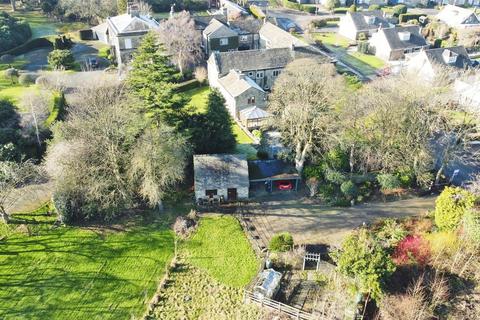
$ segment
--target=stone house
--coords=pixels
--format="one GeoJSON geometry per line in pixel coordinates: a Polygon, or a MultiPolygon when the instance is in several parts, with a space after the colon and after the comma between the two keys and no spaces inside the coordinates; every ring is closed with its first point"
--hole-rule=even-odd
{"type": "Polygon", "coordinates": [[[472,66],[472,62],[463,46],[456,46],[458,47],[442,48],[438,48],[423,50],[417,53],[407,55],[406,58],[407,71],[417,75],[427,81],[433,80],[441,67],[449,67],[451,72],[450,75],[455,78],[455,71],[462,71],[472,66]]]}
{"type": "Polygon", "coordinates": [[[378,32],[374,33],[369,41],[369,50],[378,57],[386,61],[397,60],[401,60],[405,58],[405,54],[416,52],[429,47],[424,37],[420,33],[418,26],[405,26],[403,27],[385,28],[380,28],[378,32]]]}
{"type": "Polygon", "coordinates": [[[235,31],[231,29],[226,25],[216,19],[212,19],[207,27],[203,30],[202,37],[202,45],[204,49],[206,55],[209,56],[213,52],[222,52],[238,50],[239,44],[239,34],[235,31]]]}
{"type": "Polygon", "coordinates": [[[112,17],[108,17],[105,23],[96,27],[92,28],[98,39],[111,46],[111,50],[119,66],[127,63],[131,60],[133,52],[139,47],[144,36],[150,31],[159,27],[159,24],[156,20],[149,16],[141,14],[136,4],[130,4],[126,12],[128,13],[112,17]]]}
{"type": "Polygon", "coordinates": [[[465,28],[480,27],[480,22],[479,17],[477,17],[473,10],[463,8],[453,5],[447,4],[436,16],[436,18],[451,27],[461,29],[465,28]]]}
{"type": "Polygon", "coordinates": [[[352,40],[358,40],[359,34],[364,34],[368,38],[380,28],[387,28],[394,27],[394,25],[390,23],[385,19],[381,10],[375,10],[373,11],[369,11],[347,12],[346,15],[341,17],[339,24],[339,29],[338,33],[343,36],[352,40]]]}
{"type": "Polygon", "coordinates": [[[244,120],[249,120],[253,123],[255,121],[259,122],[264,121],[265,113],[256,112],[256,115],[262,115],[263,117],[252,118],[253,114],[248,114],[249,119],[244,118],[248,115],[243,111],[254,107],[262,110],[266,108],[267,93],[254,81],[243,73],[232,69],[227,75],[219,79],[217,87],[225,99],[227,108],[232,116],[236,119],[242,120],[242,115],[244,120]]]}
{"type": "Polygon", "coordinates": [[[240,199],[248,199],[249,195],[249,177],[248,164],[246,155],[240,154],[212,154],[208,155],[194,155],[193,161],[194,165],[194,180],[195,196],[196,200],[214,197],[221,197],[225,200],[234,201],[240,199]]]}

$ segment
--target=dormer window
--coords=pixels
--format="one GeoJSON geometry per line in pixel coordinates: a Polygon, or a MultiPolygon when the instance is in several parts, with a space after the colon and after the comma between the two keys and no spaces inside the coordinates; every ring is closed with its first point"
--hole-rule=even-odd
{"type": "Polygon", "coordinates": [[[251,96],[250,98],[249,96],[247,103],[251,105],[254,105],[255,103],[255,96],[251,96]]]}
{"type": "Polygon", "coordinates": [[[407,31],[401,31],[403,32],[398,32],[399,39],[402,41],[409,41],[411,36],[411,33],[407,31]]]}
{"type": "Polygon", "coordinates": [[[458,56],[458,54],[448,49],[445,49],[442,54],[443,59],[446,64],[452,64],[456,63],[458,56]]]}
{"type": "Polygon", "coordinates": [[[364,16],[365,22],[369,25],[374,25],[375,21],[375,16],[364,16]]]}

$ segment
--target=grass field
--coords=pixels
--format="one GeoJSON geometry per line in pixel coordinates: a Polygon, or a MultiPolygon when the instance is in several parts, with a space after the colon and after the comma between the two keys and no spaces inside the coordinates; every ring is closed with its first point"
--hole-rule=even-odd
{"type": "Polygon", "coordinates": [[[184,250],[188,253],[187,259],[192,265],[205,271],[219,282],[231,287],[242,288],[250,282],[256,273],[259,263],[238,221],[233,216],[212,216],[201,219],[199,227],[197,231],[185,244],[184,250]]]}
{"type": "Polygon", "coordinates": [[[316,33],[312,34],[315,40],[318,40],[325,44],[334,46],[338,46],[343,48],[347,48],[350,44],[350,40],[336,33],[330,32],[326,33],[316,33]]]}
{"type": "Polygon", "coordinates": [[[181,258],[177,266],[170,275],[167,287],[162,291],[160,301],[154,312],[155,318],[164,320],[185,319],[237,319],[248,320],[259,319],[259,310],[253,305],[246,305],[242,303],[242,288],[252,280],[256,273],[259,264],[237,220],[231,216],[215,216],[201,217],[199,228],[195,234],[180,246],[180,254],[181,258]]]}
{"type": "Polygon", "coordinates": [[[368,54],[364,54],[360,52],[350,52],[352,53],[348,53],[357,59],[367,64],[376,69],[380,69],[384,67],[385,66],[385,62],[381,59],[373,55],[368,54]]]}
{"type": "Polygon", "coordinates": [[[166,263],[170,260],[173,254],[173,234],[167,226],[171,220],[164,216],[160,219],[139,218],[124,224],[102,228],[54,227],[55,217],[47,216],[43,209],[36,212],[13,215],[13,222],[8,227],[4,225],[0,226],[0,277],[0,319],[8,320],[13,319],[129,319],[140,316],[145,311],[145,302],[151,298],[164,272],[166,263]]]}

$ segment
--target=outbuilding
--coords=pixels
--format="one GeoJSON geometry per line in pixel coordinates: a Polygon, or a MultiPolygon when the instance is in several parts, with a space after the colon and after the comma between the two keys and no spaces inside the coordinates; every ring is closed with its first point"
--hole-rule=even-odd
{"type": "Polygon", "coordinates": [[[194,155],[194,173],[195,195],[197,202],[200,201],[215,199],[229,201],[233,201],[241,199],[248,199],[249,195],[249,179],[248,164],[246,155],[240,154],[212,154],[208,155],[194,155]]]}

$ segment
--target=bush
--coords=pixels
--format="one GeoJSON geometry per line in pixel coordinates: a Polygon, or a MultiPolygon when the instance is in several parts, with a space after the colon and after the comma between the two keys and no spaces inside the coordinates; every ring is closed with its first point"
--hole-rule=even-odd
{"type": "Polygon", "coordinates": [[[394,6],[392,11],[393,15],[393,16],[398,17],[402,14],[406,14],[407,12],[407,6],[402,4],[394,6]]]}
{"type": "Polygon", "coordinates": [[[435,215],[435,223],[439,229],[447,231],[456,229],[459,225],[466,212],[470,211],[473,208],[475,200],[475,196],[466,190],[460,188],[446,187],[436,200],[435,215]]]}
{"type": "Polygon", "coordinates": [[[398,265],[417,264],[421,266],[425,266],[429,262],[430,258],[430,249],[427,241],[423,237],[416,235],[410,235],[400,241],[394,252],[393,256],[393,261],[398,265]]]}
{"type": "Polygon", "coordinates": [[[348,11],[351,12],[356,12],[357,10],[357,8],[355,4],[353,4],[349,7],[348,11]]]}
{"type": "Polygon", "coordinates": [[[65,69],[69,69],[73,68],[75,61],[73,55],[70,50],[60,50],[56,49],[49,53],[48,58],[48,62],[51,67],[56,70],[64,68],[65,69]]]}
{"type": "Polygon", "coordinates": [[[0,44],[1,52],[6,52],[11,49],[21,45],[27,41],[32,35],[32,33],[29,24],[25,21],[16,18],[10,15],[4,11],[0,11],[0,44]]]}
{"type": "Polygon", "coordinates": [[[317,165],[307,165],[304,167],[303,174],[304,178],[306,179],[313,178],[322,179],[323,177],[323,170],[321,166],[317,165]]]}
{"type": "Polygon", "coordinates": [[[257,158],[261,160],[267,160],[269,157],[267,152],[265,151],[260,150],[258,151],[257,152],[257,158]]]}
{"type": "Polygon", "coordinates": [[[60,35],[62,36],[58,36],[54,39],[54,43],[53,45],[55,50],[68,50],[72,48],[73,46],[73,41],[69,38],[68,38],[64,35],[60,35]]]}
{"type": "Polygon", "coordinates": [[[310,23],[310,28],[321,28],[327,26],[327,21],[324,19],[320,19],[316,20],[312,20],[310,23]]]}
{"type": "Polygon", "coordinates": [[[369,6],[368,10],[370,11],[381,10],[381,6],[377,4],[373,4],[369,6]]]}
{"type": "Polygon", "coordinates": [[[26,73],[24,73],[19,76],[18,81],[21,85],[29,85],[34,83],[35,81],[35,75],[26,73]]]}
{"type": "Polygon", "coordinates": [[[399,15],[399,23],[405,23],[409,21],[414,20],[418,23],[418,19],[422,16],[424,16],[424,14],[410,14],[404,13],[399,15]]]}
{"type": "Polygon", "coordinates": [[[4,73],[5,77],[10,79],[13,84],[18,77],[19,77],[19,73],[17,69],[13,68],[8,68],[10,69],[6,69],[4,73]]]}
{"type": "Polygon", "coordinates": [[[340,187],[341,192],[349,199],[355,198],[358,192],[358,188],[356,186],[353,182],[349,180],[342,183],[340,187]]]}
{"type": "Polygon", "coordinates": [[[202,85],[206,83],[208,76],[208,72],[206,68],[202,66],[199,66],[195,68],[194,74],[195,78],[201,86],[202,85]]]}
{"type": "Polygon", "coordinates": [[[293,238],[290,233],[286,232],[282,232],[284,233],[275,234],[270,241],[268,246],[270,251],[275,252],[285,252],[291,250],[293,247],[294,241],[293,243],[293,238]]]}
{"type": "Polygon", "coordinates": [[[377,180],[380,185],[382,191],[383,190],[390,190],[399,188],[401,185],[400,181],[397,176],[390,174],[381,174],[377,176],[377,180]]]}
{"type": "Polygon", "coordinates": [[[329,169],[325,170],[325,179],[328,181],[337,185],[340,185],[347,180],[344,174],[338,171],[332,169],[329,169]]]}
{"type": "Polygon", "coordinates": [[[325,161],[328,167],[338,170],[343,171],[348,171],[349,169],[349,158],[347,153],[339,148],[335,148],[329,151],[328,151],[325,157],[325,161]]]}
{"type": "Polygon", "coordinates": [[[332,10],[340,6],[340,1],[338,0],[328,0],[324,3],[324,7],[328,10],[332,10]]]}
{"type": "Polygon", "coordinates": [[[425,236],[426,239],[429,243],[430,248],[433,255],[439,255],[444,254],[451,255],[457,252],[459,245],[458,236],[453,232],[449,232],[442,231],[430,233],[425,236]]]}
{"type": "Polygon", "coordinates": [[[48,117],[45,121],[45,125],[47,126],[51,126],[54,122],[58,120],[62,120],[65,112],[66,106],[66,101],[64,93],[60,91],[56,91],[58,92],[54,92],[50,109],[50,113],[48,117]]]}
{"type": "Polygon", "coordinates": [[[394,247],[407,236],[408,232],[403,226],[403,225],[399,223],[394,219],[385,219],[382,225],[375,235],[377,239],[381,242],[384,247],[388,248],[392,248],[394,247]]]}

